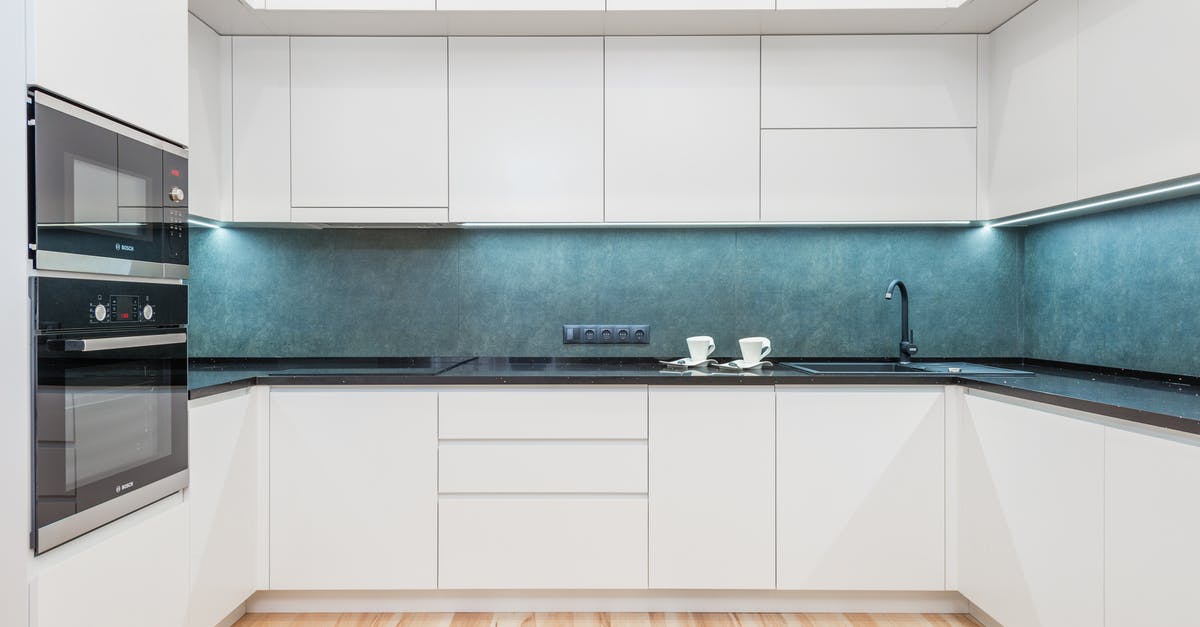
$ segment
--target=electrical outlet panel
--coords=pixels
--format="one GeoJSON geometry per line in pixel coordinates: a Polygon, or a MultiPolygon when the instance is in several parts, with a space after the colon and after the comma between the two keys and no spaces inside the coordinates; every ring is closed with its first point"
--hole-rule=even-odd
{"type": "Polygon", "coordinates": [[[563,344],[649,344],[649,325],[625,324],[563,324],[563,344]]]}

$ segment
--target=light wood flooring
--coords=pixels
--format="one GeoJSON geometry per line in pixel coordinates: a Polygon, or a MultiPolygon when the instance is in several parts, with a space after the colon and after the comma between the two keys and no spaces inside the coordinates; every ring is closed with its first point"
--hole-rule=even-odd
{"type": "Polygon", "coordinates": [[[632,627],[644,625],[658,627],[977,627],[978,623],[966,614],[853,614],[691,613],[435,613],[345,614],[248,614],[233,627],[632,627]]]}

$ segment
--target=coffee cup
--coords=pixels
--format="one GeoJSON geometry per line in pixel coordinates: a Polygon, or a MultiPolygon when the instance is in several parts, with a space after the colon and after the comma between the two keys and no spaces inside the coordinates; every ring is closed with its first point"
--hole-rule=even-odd
{"type": "Polygon", "coordinates": [[[743,363],[750,364],[758,363],[770,353],[771,349],[771,344],[769,339],[765,337],[747,337],[739,340],[739,345],[741,352],[743,363]]]}
{"type": "Polygon", "coordinates": [[[698,362],[707,359],[715,349],[715,344],[713,338],[709,336],[695,336],[687,338],[687,342],[691,361],[698,362]]]}

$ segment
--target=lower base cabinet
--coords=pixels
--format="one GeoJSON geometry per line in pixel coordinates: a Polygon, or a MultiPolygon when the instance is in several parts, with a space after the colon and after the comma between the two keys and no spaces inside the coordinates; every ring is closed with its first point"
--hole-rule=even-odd
{"type": "MultiPolygon", "coordinates": [[[[958,590],[1003,626],[1104,625],[1104,538],[1105,426],[1059,412],[968,394],[958,433],[958,590]]],[[[1142,619],[1140,625],[1174,624],[1142,619]]]]}
{"type": "Polygon", "coordinates": [[[365,387],[333,389],[307,388],[271,389],[270,400],[270,588],[280,590],[434,589],[437,584],[437,472],[438,392],[414,388],[365,387]]]}
{"type": "Polygon", "coordinates": [[[778,588],[783,589],[822,590],[945,590],[945,396],[942,388],[892,387],[875,386],[863,388],[797,386],[778,388],[777,402],[778,490],[778,588]]]}
{"type": "Polygon", "coordinates": [[[31,626],[38,627],[179,627],[186,625],[188,606],[188,505],[179,494],[175,494],[36,558],[31,586],[31,626]]]}

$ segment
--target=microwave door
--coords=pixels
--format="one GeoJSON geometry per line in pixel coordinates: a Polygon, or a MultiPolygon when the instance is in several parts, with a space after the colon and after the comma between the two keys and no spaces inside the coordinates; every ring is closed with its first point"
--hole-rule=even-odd
{"type": "Polygon", "coordinates": [[[104,224],[118,222],[118,135],[110,130],[94,125],[39,103],[36,109],[34,153],[35,217],[37,226],[50,228],[81,223],[104,224]]]}

